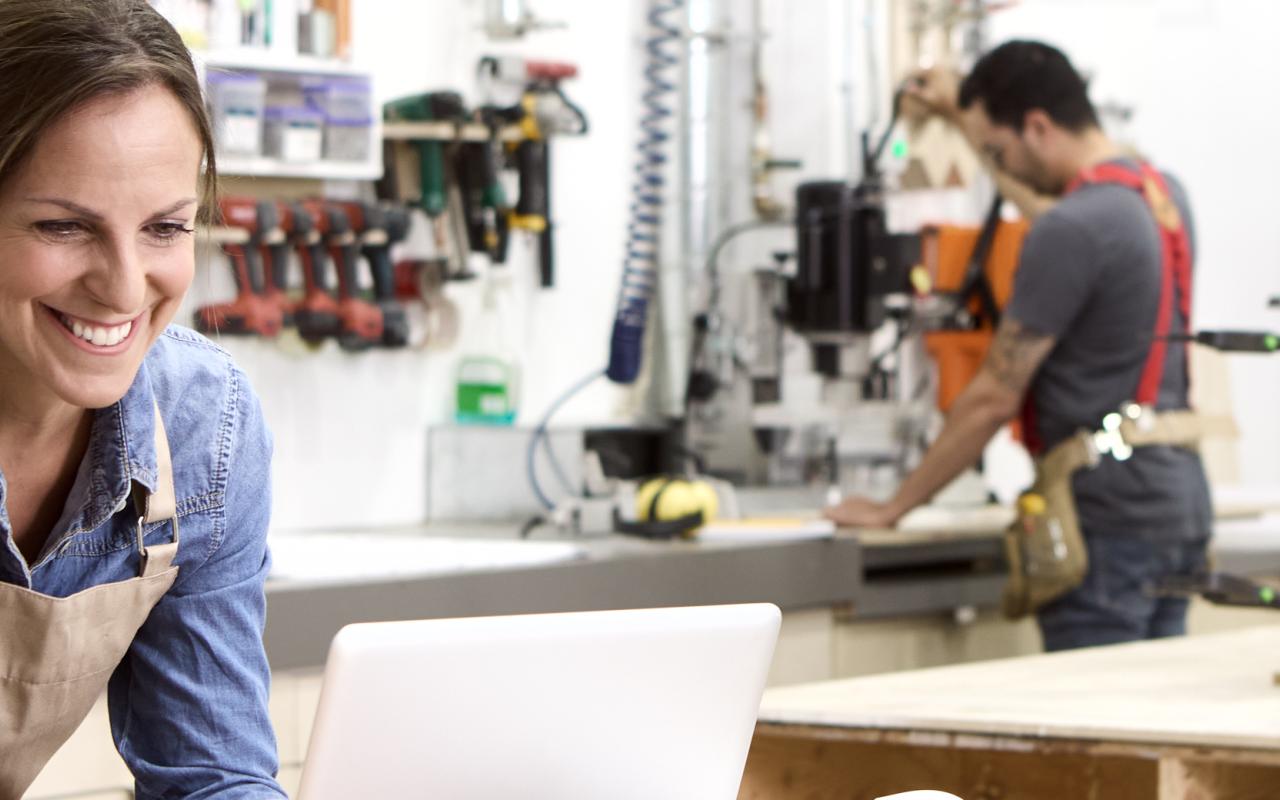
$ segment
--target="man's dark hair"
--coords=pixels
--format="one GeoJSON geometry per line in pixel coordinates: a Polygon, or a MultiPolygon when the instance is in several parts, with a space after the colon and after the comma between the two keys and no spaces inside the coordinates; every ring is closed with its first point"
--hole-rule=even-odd
{"type": "Polygon", "coordinates": [[[1088,97],[1087,85],[1061,51],[1042,42],[1015,40],[1005,43],[983,55],[960,86],[958,101],[961,109],[968,109],[979,100],[993,123],[1022,131],[1026,113],[1033,109],[1043,110],[1060,126],[1077,133],[1091,127],[1100,127],[1097,114],[1088,97]]]}

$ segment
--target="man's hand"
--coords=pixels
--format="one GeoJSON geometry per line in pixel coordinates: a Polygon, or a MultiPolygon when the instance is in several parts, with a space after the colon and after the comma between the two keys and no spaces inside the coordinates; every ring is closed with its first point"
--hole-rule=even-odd
{"type": "Polygon", "coordinates": [[[925,455],[921,463],[904,481],[891,501],[879,503],[856,497],[824,510],[824,515],[841,526],[867,528],[892,528],[908,511],[926,502],[938,491],[978,460],[986,444],[999,428],[1015,416],[1038,368],[1054,347],[1057,338],[1024,326],[1012,316],[1006,315],[998,328],[983,365],[978,374],[956,400],[937,439],[925,455]]]}
{"type": "Polygon", "coordinates": [[[852,497],[845,500],[838,505],[825,508],[823,512],[825,517],[832,520],[841,527],[880,529],[891,528],[896,524],[901,515],[891,503],[880,503],[859,497],[852,497]]]}
{"type": "Polygon", "coordinates": [[[914,122],[921,122],[931,116],[939,116],[954,124],[959,124],[960,113],[958,97],[961,77],[955,70],[945,67],[931,67],[914,73],[907,79],[903,92],[901,113],[903,117],[914,122]]]}

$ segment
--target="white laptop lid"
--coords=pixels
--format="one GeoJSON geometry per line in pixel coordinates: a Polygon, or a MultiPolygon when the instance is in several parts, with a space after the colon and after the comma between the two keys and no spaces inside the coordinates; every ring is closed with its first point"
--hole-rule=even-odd
{"type": "Polygon", "coordinates": [[[780,622],[780,610],[769,604],[743,605],[356,624],[342,629],[332,643],[299,796],[300,800],[510,798],[529,800],[732,800],[736,798],[780,622]]]}

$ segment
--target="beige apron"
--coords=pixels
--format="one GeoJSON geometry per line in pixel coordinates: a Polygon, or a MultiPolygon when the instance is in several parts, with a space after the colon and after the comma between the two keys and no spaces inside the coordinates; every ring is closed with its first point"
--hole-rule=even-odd
{"type": "Polygon", "coordinates": [[[65,598],[50,597],[13,584],[0,583],[0,800],[17,800],[59,747],[70,737],[96,702],[150,612],[174,582],[178,569],[173,563],[178,547],[178,529],[171,460],[164,428],[157,408],[155,414],[155,443],[157,467],[157,490],[149,496],[135,483],[133,496],[138,506],[137,546],[140,556],[139,577],[89,588],[65,598]],[[143,546],[143,525],[172,519],[173,542],[147,548],[143,546]]]}

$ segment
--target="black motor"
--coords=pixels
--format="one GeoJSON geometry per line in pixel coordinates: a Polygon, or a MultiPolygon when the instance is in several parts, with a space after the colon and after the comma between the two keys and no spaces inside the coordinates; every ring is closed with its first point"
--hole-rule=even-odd
{"type": "Polygon", "coordinates": [[[820,341],[828,335],[834,340],[849,334],[870,334],[886,321],[885,295],[907,291],[909,270],[919,259],[919,236],[889,234],[879,189],[866,185],[854,187],[842,182],[825,181],[801,184],[796,193],[797,262],[795,276],[788,282],[786,318],[789,327],[814,341],[816,367],[827,373],[827,350],[835,345],[820,341]]]}

